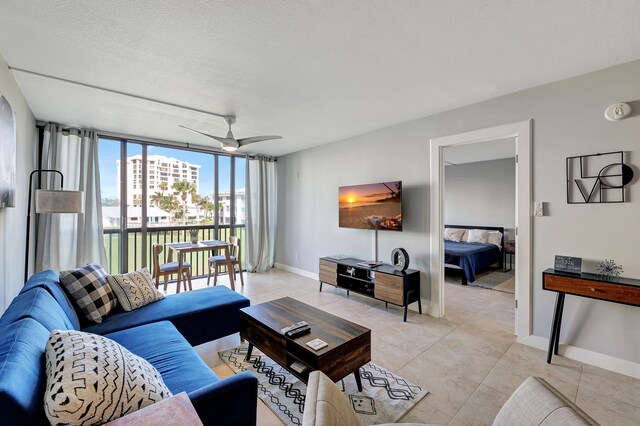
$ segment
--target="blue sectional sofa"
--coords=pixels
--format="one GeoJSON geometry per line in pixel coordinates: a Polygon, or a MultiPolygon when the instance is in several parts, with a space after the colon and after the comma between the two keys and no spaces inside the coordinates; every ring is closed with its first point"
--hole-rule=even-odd
{"type": "Polygon", "coordinates": [[[249,306],[249,299],[224,287],[214,287],[173,295],[130,312],[121,311],[109,314],[100,324],[86,323],[78,315],[59,282],[59,277],[54,271],[45,271],[31,277],[0,319],[0,409],[3,424],[30,425],[48,424],[43,407],[45,381],[45,347],[51,329],[74,329],[103,335],[119,343],[135,354],[147,360],[160,372],[165,383],[172,393],[186,392],[204,424],[229,425],[256,425],[257,380],[249,371],[222,380],[203,362],[191,346],[239,332],[239,309],[249,306]]]}

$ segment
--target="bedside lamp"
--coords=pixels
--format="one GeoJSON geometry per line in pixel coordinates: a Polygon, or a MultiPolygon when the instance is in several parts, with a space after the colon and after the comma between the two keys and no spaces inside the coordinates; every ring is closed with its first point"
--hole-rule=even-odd
{"type": "Polygon", "coordinates": [[[84,214],[83,191],[67,191],[63,190],[63,175],[59,170],[45,169],[40,169],[31,172],[29,180],[29,188],[28,207],[26,231],[25,265],[24,280],[26,284],[28,277],[29,249],[30,243],[29,237],[30,235],[30,227],[32,196],[32,185],[33,175],[37,173],[55,173],[60,175],[60,190],[35,190],[35,213],[40,214],[71,213],[84,214]]]}

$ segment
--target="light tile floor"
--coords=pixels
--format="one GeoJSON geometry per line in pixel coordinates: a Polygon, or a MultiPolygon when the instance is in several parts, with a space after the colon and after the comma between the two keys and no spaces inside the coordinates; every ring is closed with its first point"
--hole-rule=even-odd
{"type": "MultiPolygon", "coordinates": [[[[372,357],[375,362],[428,389],[430,393],[400,421],[454,425],[489,425],[512,392],[530,375],[543,377],[603,425],[640,425],[640,381],[555,355],[552,365],[546,364],[546,353],[517,343],[513,334],[513,295],[450,283],[446,285],[446,318],[437,319],[410,311],[407,324],[402,322],[402,309],[390,306],[385,310],[384,303],[356,295],[347,296],[345,291],[325,285],[322,293],[318,293],[318,282],[278,269],[262,274],[245,274],[245,286],[236,285],[237,291],[245,295],[255,304],[286,296],[294,298],[372,329],[372,357]]],[[[238,334],[196,347],[202,358],[223,378],[234,373],[218,359],[217,352],[240,344],[238,334]]],[[[281,425],[280,421],[262,402],[258,400],[258,425],[281,425]]],[[[194,280],[194,289],[206,286],[206,279],[194,280]]],[[[227,285],[228,277],[223,277],[218,284],[227,285]]]]}

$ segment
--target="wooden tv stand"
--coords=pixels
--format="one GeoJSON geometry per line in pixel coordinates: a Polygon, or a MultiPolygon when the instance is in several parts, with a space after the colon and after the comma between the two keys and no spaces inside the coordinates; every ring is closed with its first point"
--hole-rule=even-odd
{"type": "Polygon", "coordinates": [[[324,283],[347,290],[347,295],[352,292],[380,300],[385,302],[385,307],[389,303],[404,307],[404,319],[406,323],[408,305],[418,301],[419,314],[422,314],[420,295],[420,271],[408,269],[404,272],[396,270],[393,266],[386,264],[371,268],[357,265],[364,260],[352,258],[338,259],[330,257],[319,258],[319,270],[320,292],[324,283]]]}

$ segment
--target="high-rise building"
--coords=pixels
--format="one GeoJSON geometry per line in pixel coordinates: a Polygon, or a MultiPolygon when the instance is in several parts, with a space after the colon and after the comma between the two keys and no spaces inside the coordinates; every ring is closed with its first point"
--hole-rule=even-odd
{"type": "MultiPolygon", "coordinates": [[[[231,208],[231,193],[228,191],[219,193],[219,202],[221,203],[220,214],[220,224],[226,225],[231,224],[231,219],[232,215],[231,208]]],[[[243,224],[246,222],[245,190],[244,188],[240,188],[235,191],[235,212],[236,210],[235,224],[243,224]]]]}
{"type": "MultiPolygon", "coordinates": [[[[147,199],[156,192],[161,192],[161,184],[166,182],[166,187],[165,194],[175,194],[181,202],[180,193],[172,188],[173,184],[178,181],[187,181],[199,186],[199,170],[201,165],[193,164],[173,158],[157,155],[149,155],[147,158],[147,171],[148,175],[147,184],[147,199]]],[[[129,207],[138,207],[142,206],[142,188],[143,190],[142,177],[143,167],[141,155],[135,155],[127,158],[127,197],[126,202],[129,207]]],[[[117,161],[117,171],[118,181],[121,181],[120,176],[120,161],[117,161]]],[[[190,194],[187,199],[187,206],[192,204],[190,194]]],[[[118,194],[121,200],[120,192],[118,187],[118,194]]]]}

